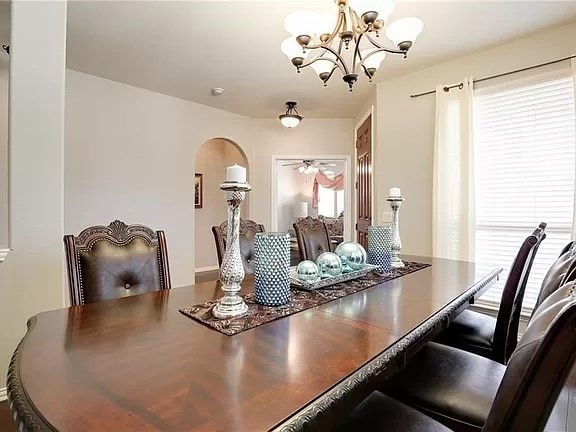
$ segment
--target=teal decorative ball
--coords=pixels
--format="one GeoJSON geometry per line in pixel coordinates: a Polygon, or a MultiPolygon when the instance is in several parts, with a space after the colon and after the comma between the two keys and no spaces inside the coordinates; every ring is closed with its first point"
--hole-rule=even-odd
{"type": "Polygon", "coordinates": [[[313,283],[320,279],[318,265],[317,267],[316,263],[310,260],[306,260],[299,263],[296,270],[297,276],[301,281],[309,283],[313,283]]]}
{"type": "Polygon", "coordinates": [[[366,252],[362,246],[358,243],[352,242],[347,241],[339,244],[334,252],[340,257],[343,267],[343,271],[346,272],[346,268],[344,267],[349,267],[351,271],[361,270],[365,266],[366,262],[366,252]]]}
{"type": "Polygon", "coordinates": [[[323,253],[317,258],[316,263],[319,269],[319,273],[321,278],[333,277],[342,274],[342,266],[340,258],[335,253],[329,252],[323,253]]]}

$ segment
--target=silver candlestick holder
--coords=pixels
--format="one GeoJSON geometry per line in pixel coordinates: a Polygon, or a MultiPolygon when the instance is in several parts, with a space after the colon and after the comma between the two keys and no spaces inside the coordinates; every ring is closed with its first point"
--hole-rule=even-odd
{"type": "Polygon", "coordinates": [[[228,209],[228,217],[226,246],[220,270],[219,278],[221,282],[224,295],[213,308],[212,313],[214,317],[221,319],[226,319],[243,315],[248,312],[248,307],[241,296],[238,294],[241,289],[241,284],[244,279],[245,275],[244,269],[240,252],[239,235],[240,215],[240,207],[245,198],[246,192],[250,191],[251,187],[249,183],[229,182],[225,182],[220,185],[220,189],[225,192],[228,209]]]}
{"type": "Polygon", "coordinates": [[[400,258],[400,252],[402,248],[402,244],[400,236],[399,225],[399,210],[404,199],[402,196],[390,196],[386,199],[390,204],[392,211],[392,234],[391,257],[391,268],[402,268],[406,266],[400,258]]]}

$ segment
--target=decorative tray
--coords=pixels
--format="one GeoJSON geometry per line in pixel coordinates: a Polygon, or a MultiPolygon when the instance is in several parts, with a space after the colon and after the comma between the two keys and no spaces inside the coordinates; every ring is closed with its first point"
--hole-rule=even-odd
{"type": "Polygon", "coordinates": [[[310,291],[322,288],[326,288],[335,284],[352,280],[359,278],[376,269],[378,266],[367,263],[363,269],[341,274],[341,275],[319,279],[316,282],[310,283],[298,279],[296,272],[296,267],[290,267],[290,278],[292,286],[303,290],[310,291]]]}

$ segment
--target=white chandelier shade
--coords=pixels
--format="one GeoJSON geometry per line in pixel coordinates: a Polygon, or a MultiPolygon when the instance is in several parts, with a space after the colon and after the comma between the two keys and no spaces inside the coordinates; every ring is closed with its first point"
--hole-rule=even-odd
{"type": "Polygon", "coordinates": [[[301,57],[305,59],[307,58],[309,53],[308,51],[304,52],[302,46],[298,43],[294,37],[289,37],[283,41],[281,45],[281,49],[284,54],[290,59],[297,57],[301,57]]]}
{"type": "Polygon", "coordinates": [[[371,80],[388,53],[405,56],[424,27],[421,20],[413,17],[401,19],[386,26],[386,35],[398,48],[389,48],[382,45],[376,40],[387,23],[385,21],[393,11],[394,5],[393,0],[334,0],[338,8],[338,14],[328,15],[308,10],[298,10],[289,14],[285,19],[284,26],[291,36],[281,43],[281,50],[291,61],[298,71],[308,66],[313,68],[325,85],[337,69],[341,71],[345,82],[349,85],[350,91],[357,80],[359,72],[363,72],[371,80]],[[351,63],[347,57],[352,57],[351,63]]]}
{"type": "Polygon", "coordinates": [[[291,13],[284,19],[284,27],[292,36],[296,37],[300,35],[314,35],[318,28],[318,22],[322,19],[320,14],[317,12],[309,10],[298,10],[291,13]]]}
{"type": "Polygon", "coordinates": [[[336,58],[335,56],[329,53],[321,57],[310,65],[315,71],[318,75],[325,73],[330,73],[334,66],[334,62],[336,58]]]}
{"type": "Polygon", "coordinates": [[[398,45],[404,42],[408,42],[413,43],[422,31],[424,26],[422,21],[417,18],[410,17],[408,18],[404,18],[394,22],[387,28],[386,35],[394,44],[398,45]]]}
{"type": "Polygon", "coordinates": [[[368,49],[360,51],[363,59],[364,59],[363,63],[366,68],[371,69],[378,69],[380,65],[386,56],[386,52],[382,51],[375,51],[368,49]]]}

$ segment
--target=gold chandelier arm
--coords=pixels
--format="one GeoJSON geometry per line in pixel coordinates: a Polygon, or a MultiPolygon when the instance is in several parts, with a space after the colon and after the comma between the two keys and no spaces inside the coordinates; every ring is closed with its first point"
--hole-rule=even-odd
{"type": "Polygon", "coordinates": [[[352,71],[356,70],[357,59],[358,61],[359,58],[362,63],[362,59],[360,51],[360,43],[362,39],[363,33],[358,34],[360,35],[354,35],[355,46],[354,51],[353,58],[352,71]]]}
{"type": "Polygon", "coordinates": [[[372,37],[366,33],[364,34],[370,43],[375,47],[380,50],[390,53],[397,54],[401,54],[405,56],[403,57],[406,57],[407,51],[397,49],[393,49],[385,47],[374,41],[372,37]]]}
{"type": "Polygon", "coordinates": [[[351,18],[353,22],[352,28],[354,33],[357,34],[361,34],[367,31],[368,29],[368,25],[364,23],[358,15],[356,11],[351,8],[349,8],[351,18]]]}
{"type": "MultiPolygon", "coordinates": [[[[324,53],[305,63],[298,67],[301,69],[311,65],[312,64],[319,60],[323,60],[328,61],[332,63],[344,73],[342,74],[347,74],[348,72],[344,62],[343,64],[341,57],[336,53],[336,51],[330,48],[330,51],[338,56],[337,60],[332,59],[327,57],[323,57],[324,53]],[[341,64],[337,61],[339,59],[342,63],[344,67],[344,69],[341,64]]],[[[330,73],[330,77],[332,75],[334,68],[333,69],[330,73]]]]}
{"type": "Polygon", "coordinates": [[[341,28],[345,20],[345,13],[342,4],[340,7],[338,19],[334,29],[325,42],[315,45],[308,45],[304,48],[309,49],[313,49],[322,48],[326,45],[330,44],[340,32],[340,28],[341,28]]]}

